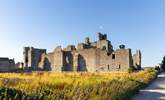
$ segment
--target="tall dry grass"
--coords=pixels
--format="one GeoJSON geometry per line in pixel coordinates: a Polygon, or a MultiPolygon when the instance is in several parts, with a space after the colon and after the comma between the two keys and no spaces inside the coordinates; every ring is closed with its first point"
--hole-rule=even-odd
{"type": "Polygon", "coordinates": [[[0,98],[5,99],[9,99],[22,100],[26,99],[35,100],[127,100],[141,88],[145,86],[150,83],[150,81],[154,79],[157,73],[153,70],[144,70],[146,71],[142,71],[133,73],[120,72],[100,73],[64,73],[48,72],[44,72],[22,73],[1,73],[0,76],[0,98]]]}

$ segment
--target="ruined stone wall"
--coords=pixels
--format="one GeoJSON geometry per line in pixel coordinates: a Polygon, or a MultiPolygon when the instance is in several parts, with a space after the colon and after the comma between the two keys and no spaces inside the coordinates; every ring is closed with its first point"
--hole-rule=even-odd
{"type": "Polygon", "coordinates": [[[73,71],[74,69],[73,70],[74,63],[73,65],[74,61],[73,63],[74,57],[74,56],[73,52],[69,51],[63,51],[62,49],[60,50],[56,50],[58,49],[54,50],[54,52],[48,54],[48,58],[51,63],[52,72],[53,71],[73,71]]]}
{"type": "Polygon", "coordinates": [[[73,71],[73,55],[71,51],[64,51],[63,60],[63,70],[66,71],[73,71]]]}
{"type": "Polygon", "coordinates": [[[15,63],[13,59],[4,58],[0,58],[0,72],[8,72],[16,70],[15,69],[15,63]]]}
{"type": "Polygon", "coordinates": [[[125,45],[119,45],[120,49],[118,49],[114,51],[110,41],[108,39],[107,41],[107,36],[108,35],[99,33],[98,36],[98,41],[92,42],[91,43],[89,38],[85,38],[85,43],[79,43],[76,49],[74,45],[69,45],[65,48],[63,49],[59,46],[55,48],[53,52],[46,54],[46,50],[44,49],[38,49],[30,47],[25,47],[24,50],[24,65],[28,67],[33,67],[33,69],[40,69],[56,71],[86,71],[90,72],[101,71],[126,71],[131,67],[136,64],[141,66],[141,54],[142,53],[138,52],[132,57],[131,49],[125,49],[125,45]]]}
{"type": "Polygon", "coordinates": [[[28,67],[29,58],[30,58],[28,55],[29,52],[28,52],[30,48],[28,47],[24,47],[23,50],[23,59],[24,67],[28,67]]]}
{"type": "Polygon", "coordinates": [[[97,66],[96,70],[99,71],[109,71],[108,66],[110,69],[110,60],[111,60],[109,56],[111,55],[107,55],[109,54],[104,50],[97,49],[96,58],[96,66],[97,66]]]}
{"type": "Polygon", "coordinates": [[[70,51],[65,51],[59,48],[56,48],[52,53],[46,54],[44,53],[38,54],[40,52],[36,51],[32,50],[34,52],[31,54],[35,54],[31,60],[37,59],[36,62],[32,62],[37,64],[39,65],[35,65],[42,69],[49,69],[53,71],[87,71],[91,72],[100,71],[124,71],[128,70],[131,66],[133,66],[131,50],[129,49],[118,49],[115,51],[111,53],[109,53],[105,50],[103,50],[99,48],[95,48],[81,49],[70,51]],[[44,60],[47,59],[47,61],[44,60]],[[45,65],[46,63],[47,65],[47,66],[45,65]],[[37,57],[36,54],[38,55],[37,57]],[[39,52],[37,53],[35,52],[39,52]],[[51,64],[48,64],[49,63],[51,64]]]}
{"type": "Polygon", "coordinates": [[[78,71],[79,70],[78,67],[79,62],[78,62],[80,54],[79,56],[79,53],[76,51],[74,51],[72,52],[73,56],[73,71],[78,71]]]}
{"type": "Polygon", "coordinates": [[[53,67],[52,70],[55,71],[63,71],[64,67],[64,59],[63,61],[64,57],[64,54],[62,50],[55,50],[53,53],[53,60],[54,58],[53,64],[55,64],[51,67],[53,67]]]}
{"type": "Polygon", "coordinates": [[[49,52],[46,56],[50,63],[50,66],[52,70],[55,70],[54,65],[55,67],[54,62],[54,53],[52,51],[50,54],[49,52]]]}
{"type": "Polygon", "coordinates": [[[46,54],[46,49],[38,49],[31,47],[25,47],[24,50],[24,67],[32,67],[34,71],[35,70],[38,70],[40,61],[41,61],[42,54],[46,54]]]}
{"type": "Polygon", "coordinates": [[[106,52],[101,50],[97,50],[97,71],[126,71],[130,68],[129,67],[133,66],[132,61],[132,57],[131,50],[129,49],[118,49],[111,54],[110,55],[106,52]]]}
{"type": "Polygon", "coordinates": [[[31,51],[32,55],[31,54],[32,58],[31,64],[32,63],[31,67],[32,67],[37,70],[39,68],[37,68],[39,65],[40,60],[41,61],[42,54],[46,54],[46,50],[37,49],[33,49],[33,47],[31,51]]]}
{"type": "Polygon", "coordinates": [[[39,63],[38,64],[39,69],[44,69],[45,65],[44,67],[45,63],[45,60],[46,54],[42,53],[44,54],[41,54],[40,60],[41,59],[39,63]]]}
{"type": "Polygon", "coordinates": [[[118,49],[114,52],[115,53],[111,55],[112,57],[112,66],[114,67],[111,67],[115,70],[127,71],[129,68],[133,66],[132,60],[132,56],[131,49],[118,49]],[[114,57],[115,55],[115,59],[114,57]]]}
{"type": "Polygon", "coordinates": [[[141,69],[141,52],[142,51],[138,50],[137,49],[136,54],[133,55],[133,64],[136,69],[141,69]]]}
{"type": "Polygon", "coordinates": [[[96,71],[96,66],[97,68],[96,61],[96,49],[94,48],[89,48],[91,49],[86,49],[78,50],[78,70],[81,71],[87,71],[92,72],[96,71]]]}

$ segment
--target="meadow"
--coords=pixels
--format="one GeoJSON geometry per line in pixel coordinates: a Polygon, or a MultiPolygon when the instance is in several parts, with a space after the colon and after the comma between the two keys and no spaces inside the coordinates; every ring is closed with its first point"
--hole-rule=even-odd
{"type": "Polygon", "coordinates": [[[138,92],[139,89],[143,88],[151,82],[156,76],[156,71],[152,70],[145,70],[143,71],[130,73],[124,72],[120,72],[98,73],[65,73],[47,72],[43,72],[21,73],[1,73],[0,76],[0,99],[3,100],[3,99],[8,100],[129,100],[131,96],[138,92]]]}

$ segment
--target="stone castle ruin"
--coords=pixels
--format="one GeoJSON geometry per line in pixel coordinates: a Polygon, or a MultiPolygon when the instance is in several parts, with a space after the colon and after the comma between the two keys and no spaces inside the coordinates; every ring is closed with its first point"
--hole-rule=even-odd
{"type": "Polygon", "coordinates": [[[86,38],[84,43],[80,43],[77,45],[77,49],[74,45],[69,45],[65,48],[63,49],[59,46],[55,48],[53,52],[48,53],[47,54],[46,49],[39,49],[31,47],[25,47],[24,50],[24,67],[26,68],[30,68],[33,70],[57,71],[85,71],[89,72],[108,71],[126,71],[130,68],[142,69],[141,68],[141,54],[140,50],[137,50],[136,54],[132,55],[131,50],[132,49],[126,48],[125,49],[125,45],[120,45],[118,50],[114,50],[110,40],[108,40],[106,34],[98,33],[98,40],[92,43],[88,37],[86,38]]]}

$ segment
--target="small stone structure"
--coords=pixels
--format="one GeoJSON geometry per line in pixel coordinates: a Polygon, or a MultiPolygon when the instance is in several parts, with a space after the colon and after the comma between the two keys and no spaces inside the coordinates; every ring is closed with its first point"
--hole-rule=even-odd
{"type": "Polygon", "coordinates": [[[10,72],[15,70],[15,63],[14,59],[4,58],[1,57],[0,60],[0,72],[10,72]]]}
{"type": "Polygon", "coordinates": [[[24,50],[24,67],[30,67],[34,70],[39,70],[58,71],[85,71],[89,72],[106,71],[126,71],[130,68],[133,67],[139,69],[141,69],[141,53],[138,49],[136,54],[132,56],[132,54],[131,49],[127,48],[126,50],[125,45],[120,45],[118,50],[114,50],[111,41],[107,40],[107,36],[106,34],[98,33],[98,40],[94,42],[90,42],[90,41],[89,37],[85,38],[85,42],[84,43],[80,43],[77,45],[77,49],[74,45],[69,45],[65,48],[63,49],[59,46],[52,51],[54,52],[46,53],[46,49],[39,49],[31,47],[25,47],[24,50]]]}

